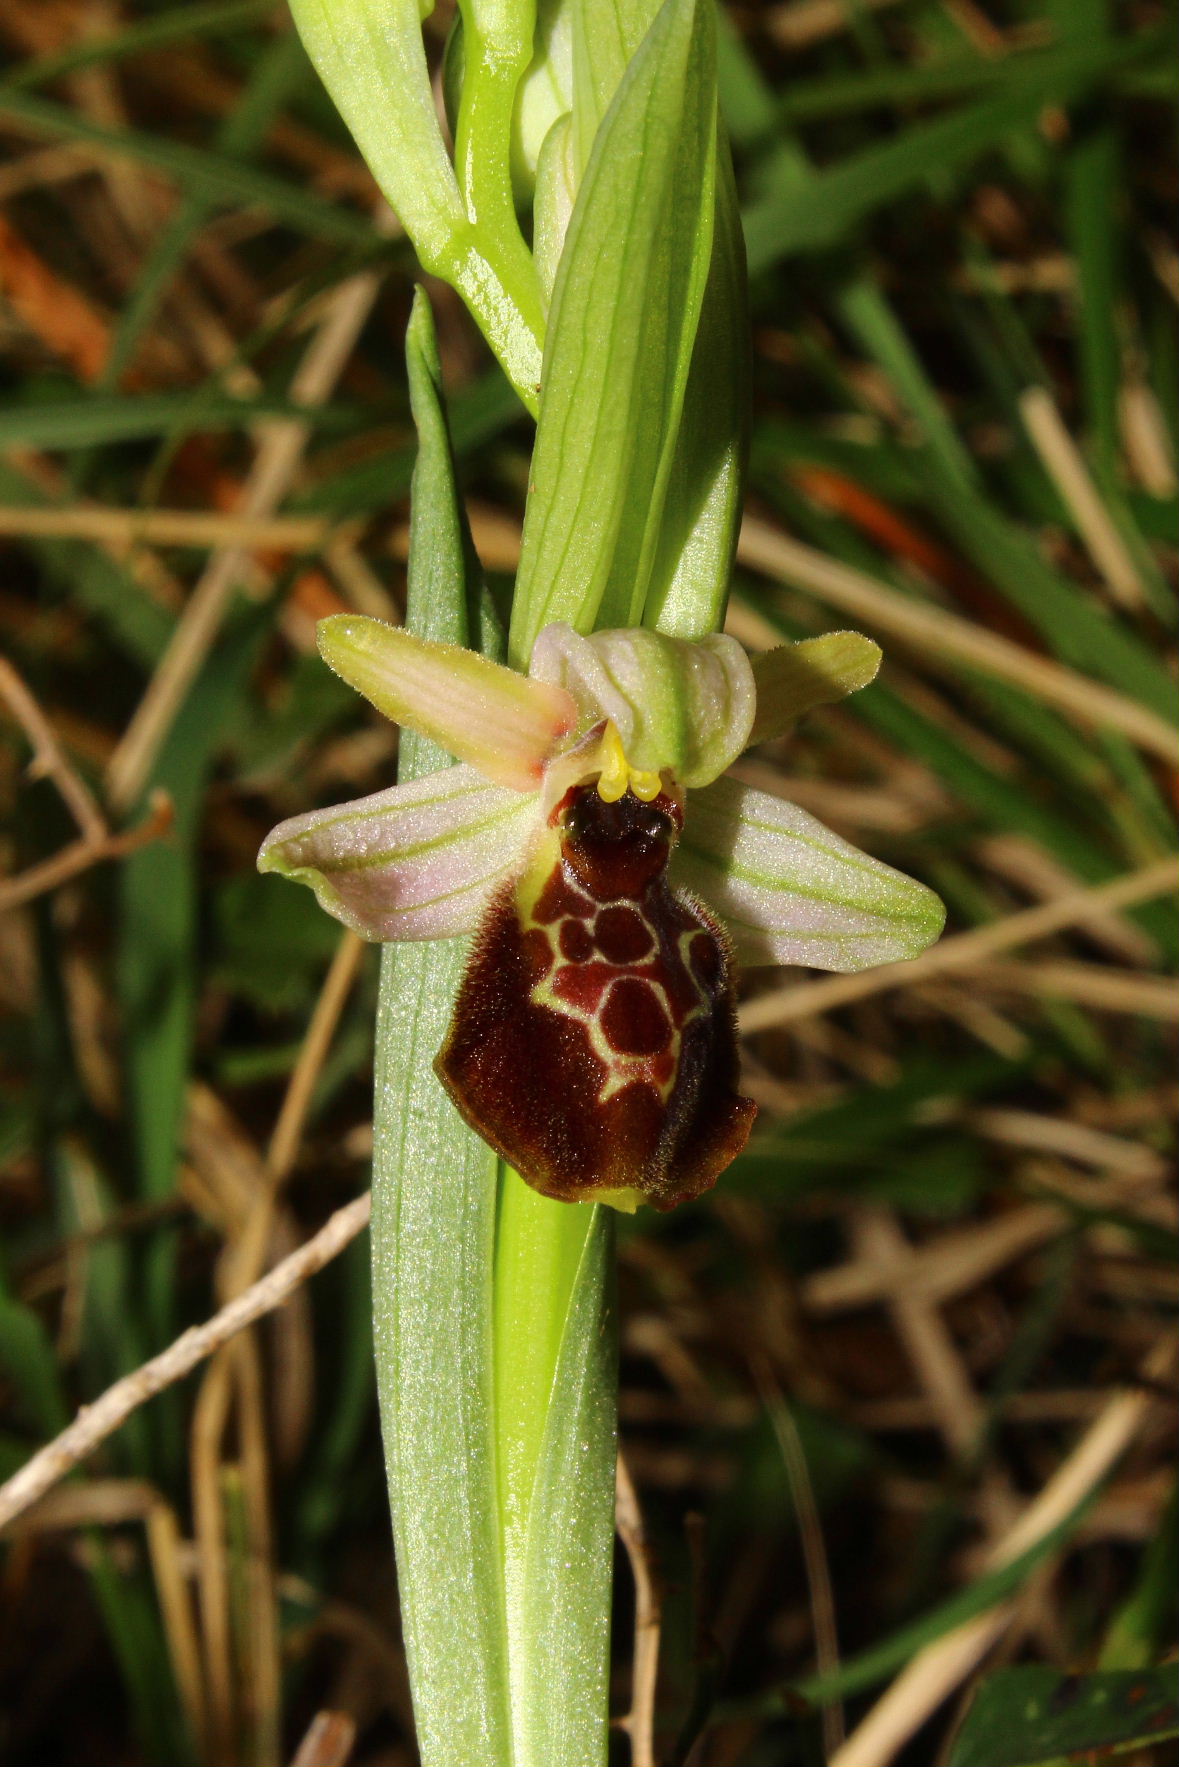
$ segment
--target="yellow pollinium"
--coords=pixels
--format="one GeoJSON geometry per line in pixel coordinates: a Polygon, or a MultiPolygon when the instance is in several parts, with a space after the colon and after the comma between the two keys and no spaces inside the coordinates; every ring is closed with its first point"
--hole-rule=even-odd
{"type": "Polygon", "coordinates": [[[650,802],[658,796],[663,786],[659,772],[634,768],[626,756],[620,735],[614,723],[607,719],[601,738],[600,755],[601,771],[597,784],[598,794],[605,803],[617,802],[629,790],[642,801],[650,802]]]}

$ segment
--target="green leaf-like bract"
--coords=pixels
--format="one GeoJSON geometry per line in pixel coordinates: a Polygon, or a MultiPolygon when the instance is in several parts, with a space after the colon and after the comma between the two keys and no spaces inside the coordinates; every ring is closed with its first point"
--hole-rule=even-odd
{"type": "Polygon", "coordinates": [[[721,627],[741,517],[750,397],[750,343],[747,319],[744,241],[730,154],[722,135],[718,149],[712,255],[666,492],[659,545],[646,594],[643,622],[675,637],[695,640],[721,627]]]}
{"type": "Polygon", "coordinates": [[[575,204],[557,274],[546,342],[540,413],[513,618],[510,660],[525,668],[537,633],[552,621],[565,620],[580,630],[640,624],[660,535],[664,501],[711,255],[716,128],[714,19],[706,0],[666,0],[616,90],[598,133],[575,204]]]}
{"type": "Polygon", "coordinates": [[[588,163],[596,136],[624,75],[660,8],[658,0],[574,0],[568,7],[572,29],[573,111],[573,151],[575,182],[579,183],[588,163]]]}

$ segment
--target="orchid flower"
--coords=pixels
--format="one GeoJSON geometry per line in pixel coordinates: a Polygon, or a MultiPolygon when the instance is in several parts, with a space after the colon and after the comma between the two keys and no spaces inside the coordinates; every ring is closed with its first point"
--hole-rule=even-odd
{"type": "Polygon", "coordinates": [[[370,940],[435,939],[476,934],[437,1072],[465,1119],[542,1194],[633,1209],[641,1199],[666,1210],[708,1188],[744,1145],[757,1107],[739,1094],[732,959],[851,971],[916,955],[939,934],[944,908],[931,890],[857,850],[801,809],[723,775],[745,748],[783,734],[804,710],[866,685],[880,665],[879,647],[856,633],[833,633],[749,658],[734,638],[716,633],[693,643],[643,628],[580,635],[563,623],[539,633],[527,676],[457,646],[427,642],[372,618],[340,614],[319,622],[320,652],[331,667],[389,718],[440,743],[460,764],[350,803],[290,818],[268,836],[258,866],[311,885],[325,910],[370,940]]]}

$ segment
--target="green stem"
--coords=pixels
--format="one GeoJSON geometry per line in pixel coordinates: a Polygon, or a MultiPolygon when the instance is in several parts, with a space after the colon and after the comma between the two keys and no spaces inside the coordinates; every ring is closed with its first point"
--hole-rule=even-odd
{"type": "MultiPolygon", "coordinates": [[[[533,56],[535,7],[515,0],[508,6],[494,0],[463,0],[465,42],[464,73],[455,144],[455,168],[466,211],[482,252],[512,301],[515,312],[513,326],[529,334],[537,353],[537,371],[521,386],[519,377],[529,372],[505,359],[504,365],[535,414],[544,331],[544,309],[537,266],[521,232],[514,199],[511,160],[513,118],[518,88],[533,56]]],[[[485,330],[492,315],[479,319],[485,330]]]]}
{"type": "Polygon", "coordinates": [[[514,254],[491,248],[482,231],[470,226],[456,228],[445,248],[429,257],[418,248],[424,267],[450,284],[461,294],[526,409],[534,416],[538,410],[543,349],[543,316],[539,280],[533,271],[527,286],[522,286],[514,254]]]}
{"type": "Polygon", "coordinates": [[[497,1484],[504,1534],[504,1562],[518,1569],[556,1367],[565,1330],[571,1294],[595,1217],[592,1207],[556,1203],[531,1190],[510,1167],[503,1169],[496,1238],[494,1289],[494,1340],[497,1484]]]}
{"type": "Polygon", "coordinates": [[[510,1169],[502,1170],[494,1266],[493,1351],[497,1485],[503,1556],[510,1715],[515,1767],[600,1767],[607,1752],[609,1624],[616,1430],[616,1354],[614,1320],[612,1211],[604,1208],[555,1202],[536,1194],[510,1169]]]}

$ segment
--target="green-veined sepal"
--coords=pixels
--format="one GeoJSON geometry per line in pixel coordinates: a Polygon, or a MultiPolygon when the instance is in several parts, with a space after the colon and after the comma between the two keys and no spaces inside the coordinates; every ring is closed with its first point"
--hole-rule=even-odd
{"type": "Polygon", "coordinates": [[[449,938],[472,931],[495,884],[523,864],[539,812],[538,798],[491,784],[472,768],[458,765],[355,801],[293,817],[272,830],[259,854],[258,867],[310,885],[324,909],[365,938],[384,942],[449,938]]]}
{"type": "Polygon", "coordinates": [[[721,779],[689,797],[683,834],[671,867],[674,880],[698,894],[723,918],[734,939],[738,957],[747,964],[788,963],[848,973],[916,956],[939,936],[945,917],[944,905],[931,889],[861,852],[798,807],[730,779],[721,779]]]}

